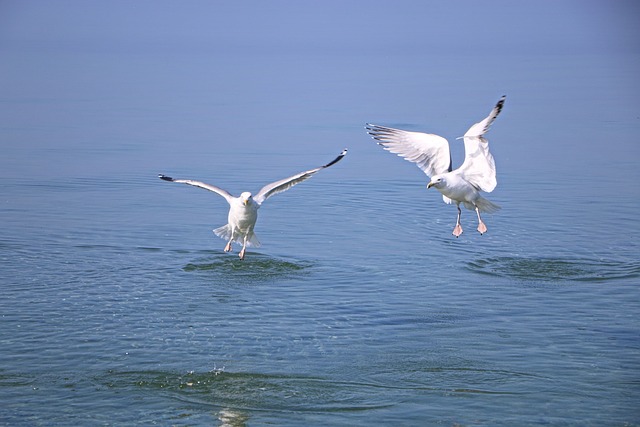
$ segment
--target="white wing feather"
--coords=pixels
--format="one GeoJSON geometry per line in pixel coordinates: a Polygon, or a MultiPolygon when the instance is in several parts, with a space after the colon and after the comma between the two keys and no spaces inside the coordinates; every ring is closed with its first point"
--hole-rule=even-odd
{"type": "Polygon", "coordinates": [[[463,137],[465,146],[465,159],[462,165],[454,172],[458,173],[468,182],[482,191],[489,192],[493,191],[497,185],[495,163],[494,159],[489,150],[489,145],[484,136],[501,111],[506,97],[503,96],[485,119],[477,123],[470,127],[463,137]]]}
{"type": "Polygon", "coordinates": [[[367,124],[368,133],[386,150],[398,155],[409,161],[414,163],[429,177],[446,172],[451,170],[451,159],[448,140],[438,135],[408,131],[387,127],[371,124],[367,124]]]}
{"type": "Polygon", "coordinates": [[[471,126],[467,132],[465,133],[464,137],[482,137],[486,133],[501,111],[503,107],[506,97],[502,96],[490,113],[484,120],[471,126]]]}
{"type": "Polygon", "coordinates": [[[340,161],[347,153],[347,149],[343,150],[339,156],[327,164],[317,168],[302,172],[284,179],[265,185],[254,197],[254,201],[261,205],[265,200],[274,195],[285,191],[294,186],[312,177],[316,173],[321,170],[331,166],[340,161]]]}
{"type": "Polygon", "coordinates": [[[193,180],[179,179],[175,179],[171,177],[159,174],[159,178],[163,180],[177,183],[181,183],[205,189],[216,193],[220,195],[226,199],[230,203],[234,196],[225,190],[215,186],[198,181],[193,180]]]}
{"type": "Polygon", "coordinates": [[[486,192],[490,192],[494,190],[497,185],[495,161],[492,155],[489,151],[488,141],[481,137],[464,137],[465,151],[465,159],[463,163],[454,173],[460,174],[464,179],[475,187],[486,192]]]}

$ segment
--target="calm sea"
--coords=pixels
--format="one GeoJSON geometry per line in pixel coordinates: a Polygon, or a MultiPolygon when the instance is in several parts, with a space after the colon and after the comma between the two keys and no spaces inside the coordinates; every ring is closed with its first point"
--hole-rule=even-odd
{"type": "Polygon", "coordinates": [[[456,56],[416,57],[410,52],[391,54],[386,62],[374,55],[286,53],[135,55],[125,52],[30,49],[12,51],[2,66],[0,188],[0,425],[428,425],[503,426],[526,425],[640,425],[640,256],[638,140],[640,125],[636,68],[596,56],[478,57],[464,65],[456,56]],[[415,166],[378,148],[364,132],[365,121],[442,134],[452,142],[454,166],[462,162],[461,136],[471,124],[485,117],[503,93],[507,104],[488,135],[498,168],[498,188],[487,197],[503,209],[485,217],[489,232],[479,236],[473,211],[463,211],[464,234],[457,240],[451,234],[457,212],[426,186],[427,179],[415,166]],[[264,246],[249,251],[245,261],[222,251],[225,244],[210,231],[226,223],[227,203],[214,193],[157,180],[157,173],[206,181],[238,194],[331,160],[346,146],[350,154],[340,163],[262,205],[256,231],[264,246]]]}

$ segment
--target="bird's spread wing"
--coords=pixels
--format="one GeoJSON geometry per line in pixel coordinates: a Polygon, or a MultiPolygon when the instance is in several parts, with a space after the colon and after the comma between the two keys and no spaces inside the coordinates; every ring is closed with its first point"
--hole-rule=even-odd
{"type": "Polygon", "coordinates": [[[482,137],[489,129],[491,125],[495,120],[501,111],[503,107],[506,97],[502,96],[490,113],[485,119],[480,122],[475,124],[469,128],[469,130],[465,133],[464,137],[482,137]]]}
{"type": "Polygon", "coordinates": [[[371,124],[367,124],[366,128],[368,132],[383,148],[404,158],[408,161],[415,163],[429,177],[446,172],[451,170],[451,159],[448,141],[444,138],[438,135],[407,131],[381,126],[371,124]]]}
{"type": "Polygon", "coordinates": [[[489,150],[488,142],[485,138],[479,137],[464,137],[465,151],[465,162],[453,173],[458,173],[468,182],[480,190],[487,192],[491,192],[497,185],[495,164],[494,159],[489,150]]]}
{"type": "Polygon", "coordinates": [[[462,165],[457,170],[468,182],[483,191],[488,192],[493,191],[497,184],[495,162],[489,150],[489,145],[484,135],[501,111],[505,100],[504,95],[498,102],[489,115],[482,121],[473,125],[465,134],[463,138],[465,146],[465,159],[462,165]]]}
{"type": "Polygon", "coordinates": [[[345,149],[332,161],[320,167],[299,173],[289,177],[266,185],[254,196],[254,200],[259,204],[262,204],[265,200],[274,195],[283,192],[296,185],[308,179],[320,170],[330,167],[340,161],[347,153],[347,149],[345,149]]]}
{"type": "Polygon", "coordinates": [[[190,185],[208,190],[216,193],[220,195],[229,201],[234,197],[225,190],[215,186],[198,181],[181,179],[175,179],[171,177],[159,174],[159,178],[163,180],[177,183],[181,183],[190,185]]]}

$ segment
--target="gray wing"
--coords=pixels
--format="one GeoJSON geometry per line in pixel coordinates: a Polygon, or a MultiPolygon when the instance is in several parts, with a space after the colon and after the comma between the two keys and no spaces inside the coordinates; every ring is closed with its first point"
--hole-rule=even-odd
{"type": "Polygon", "coordinates": [[[438,135],[407,131],[398,129],[371,124],[367,124],[366,128],[368,132],[384,149],[400,156],[411,162],[415,163],[427,176],[431,177],[451,170],[451,159],[448,140],[438,135]]]}
{"type": "Polygon", "coordinates": [[[217,193],[223,197],[229,202],[235,197],[227,192],[227,191],[215,186],[198,181],[182,179],[175,179],[171,177],[161,174],[159,174],[158,177],[163,180],[171,182],[187,184],[193,186],[201,188],[217,193]]]}
{"type": "Polygon", "coordinates": [[[495,162],[493,157],[489,150],[489,142],[483,137],[504,107],[505,96],[503,96],[485,119],[480,122],[473,125],[465,134],[463,138],[465,147],[465,159],[462,165],[457,170],[462,177],[476,187],[486,192],[490,192],[494,190],[497,184],[495,162]]]}
{"type": "Polygon", "coordinates": [[[274,195],[283,192],[296,185],[308,179],[321,170],[329,167],[340,161],[347,153],[347,149],[344,149],[334,160],[320,167],[299,173],[289,177],[266,185],[257,193],[254,199],[258,204],[262,204],[265,200],[274,195]]]}

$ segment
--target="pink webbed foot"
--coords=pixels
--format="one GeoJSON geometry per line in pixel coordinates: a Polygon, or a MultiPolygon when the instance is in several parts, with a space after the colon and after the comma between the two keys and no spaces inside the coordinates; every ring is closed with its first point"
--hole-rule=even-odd
{"type": "Polygon", "coordinates": [[[463,230],[460,224],[457,224],[454,228],[452,233],[457,239],[463,232],[463,230]]]}
{"type": "Polygon", "coordinates": [[[240,251],[239,256],[239,258],[242,260],[244,260],[245,256],[245,248],[244,248],[240,251]]]}
{"type": "Polygon", "coordinates": [[[230,252],[232,249],[232,243],[230,242],[228,242],[224,249],[224,252],[230,252]]]}
{"type": "Polygon", "coordinates": [[[480,222],[477,229],[480,233],[481,235],[487,232],[487,228],[484,222],[480,222]]]}

